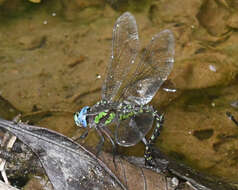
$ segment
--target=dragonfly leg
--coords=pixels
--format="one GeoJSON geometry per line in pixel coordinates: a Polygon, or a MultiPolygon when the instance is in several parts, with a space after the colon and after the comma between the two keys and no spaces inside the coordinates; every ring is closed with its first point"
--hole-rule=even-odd
{"type": "Polygon", "coordinates": [[[230,119],[237,125],[235,126],[238,126],[238,122],[230,112],[226,112],[226,114],[229,118],[230,119]]]}
{"type": "Polygon", "coordinates": [[[152,134],[147,144],[144,145],[146,146],[145,149],[144,157],[145,159],[145,165],[151,166],[155,166],[156,164],[155,158],[154,160],[153,158],[152,151],[152,147],[156,140],[160,134],[160,132],[163,126],[164,119],[164,115],[159,115],[159,114],[155,112],[154,115],[156,121],[156,125],[152,134]]]}
{"type": "Polygon", "coordinates": [[[87,128],[83,133],[83,134],[78,137],[79,136],[76,136],[72,139],[75,141],[81,140],[86,138],[88,136],[88,132],[89,132],[87,128]]]}
{"type": "Polygon", "coordinates": [[[102,132],[107,136],[110,141],[112,145],[113,151],[113,153],[116,153],[117,151],[117,147],[113,139],[112,140],[112,135],[110,131],[106,128],[101,128],[102,132]]]}
{"type": "Polygon", "coordinates": [[[117,147],[114,141],[111,136],[112,136],[111,132],[106,128],[101,128],[102,132],[108,137],[112,145],[113,153],[113,161],[115,168],[117,168],[115,160],[115,156],[117,155],[117,147]]]}
{"type": "Polygon", "coordinates": [[[87,128],[79,138],[80,139],[85,139],[88,135],[88,130],[87,128]]]}
{"type": "Polygon", "coordinates": [[[101,151],[104,144],[104,142],[105,140],[103,135],[100,129],[98,128],[96,128],[96,130],[100,137],[100,140],[97,146],[96,145],[96,149],[97,153],[96,151],[96,156],[98,156],[101,151]]]}

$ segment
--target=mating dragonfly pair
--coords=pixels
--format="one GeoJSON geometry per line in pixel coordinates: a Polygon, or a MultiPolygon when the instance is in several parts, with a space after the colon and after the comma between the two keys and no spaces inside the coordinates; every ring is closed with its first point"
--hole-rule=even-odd
{"type": "Polygon", "coordinates": [[[87,129],[80,138],[86,138],[89,128],[95,128],[101,139],[97,147],[98,153],[101,149],[104,142],[104,135],[108,137],[112,144],[115,153],[116,147],[116,143],[121,146],[127,147],[135,145],[141,141],[145,144],[146,149],[144,157],[147,165],[152,161],[151,150],[151,146],[159,135],[163,122],[163,115],[158,114],[149,103],[165,80],[166,80],[172,69],[174,61],[174,38],[171,30],[165,30],[155,35],[149,45],[144,52],[139,62],[136,63],[136,59],[139,48],[139,42],[138,31],[135,19],[128,11],[118,18],[113,28],[112,49],[112,55],[107,70],[107,75],[104,83],[102,87],[102,100],[91,107],[83,107],[80,112],[75,113],[74,118],[76,125],[87,129]],[[145,137],[153,125],[155,119],[156,124],[153,133],[148,142],[145,137]],[[112,123],[116,123],[115,135],[106,127],[112,123]]]}

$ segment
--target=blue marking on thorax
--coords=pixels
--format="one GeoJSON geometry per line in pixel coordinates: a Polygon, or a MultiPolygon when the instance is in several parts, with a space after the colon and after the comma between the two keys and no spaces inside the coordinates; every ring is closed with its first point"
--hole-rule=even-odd
{"type": "Polygon", "coordinates": [[[86,121],[87,112],[89,108],[90,107],[86,106],[82,108],[80,112],[76,112],[74,115],[74,119],[77,126],[81,127],[82,125],[85,129],[87,126],[87,119],[86,121]]]}

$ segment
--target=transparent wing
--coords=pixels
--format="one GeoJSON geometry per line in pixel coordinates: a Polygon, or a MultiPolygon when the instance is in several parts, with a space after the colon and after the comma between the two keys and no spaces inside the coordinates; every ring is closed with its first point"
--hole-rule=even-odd
{"type": "Polygon", "coordinates": [[[132,146],[136,144],[148,133],[152,126],[154,117],[153,118],[152,112],[144,112],[146,113],[142,113],[130,118],[125,120],[122,120],[119,122],[115,131],[115,137],[117,144],[119,144],[121,146],[126,146],[124,147],[132,146]]]}
{"type": "Polygon", "coordinates": [[[106,100],[111,101],[116,94],[121,85],[124,78],[127,74],[131,67],[134,63],[136,55],[138,51],[139,45],[139,41],[137,27],[135,19],[128,11],[118,18],[114,26],[113,32],[112,45],[112,53],[110,62],[107,69],[107,75],[104,84],[102,88],[102,99],[106,100]]]}
{"type": "Polygon", "coordinates": [[[123,92],[120,98],[121,101],[127,100],[126,101],[142,105],[149,103],[165,80],[166,80],[172,69],[174,61],[174,38],[172,32],[169,30],[164,30],[153,37],[151,42],[147,48],[140,62],[137,67],[135,74],[131,78],[123,92]]]}

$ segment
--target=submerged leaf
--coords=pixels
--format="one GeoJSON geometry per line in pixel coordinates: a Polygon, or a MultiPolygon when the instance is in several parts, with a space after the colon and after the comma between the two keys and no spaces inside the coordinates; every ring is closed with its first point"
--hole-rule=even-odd
{"type": "Polygon", "coordinates": [[[126,189],[126,188],[107,166],[93,154],[85,149],[85,148],[74,142],[68,138],[60,134],[50,130],[44,128],[36,127],[28,125],[21,123],[16,123],[0,119],[0,128],[4,128],[14,134],[20,140],[31,148],[34,153],[38,156],[51,182],[56,190],[78,190],[82,189],[85,190],[94,188],[98,190],[103,189],[126,189]]]}

